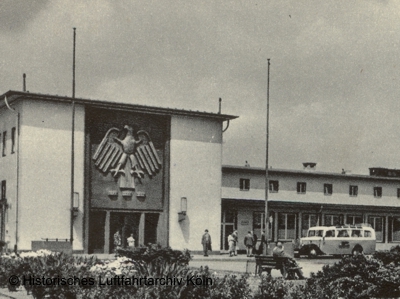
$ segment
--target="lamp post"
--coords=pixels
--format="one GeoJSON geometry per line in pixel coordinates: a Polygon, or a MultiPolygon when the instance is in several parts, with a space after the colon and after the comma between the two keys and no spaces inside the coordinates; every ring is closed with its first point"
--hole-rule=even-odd
{"type": "Polygon", "coordinates": [[[264,250],[263,254],[266,255],[267,253],[267,249],[269,246],[269,225],[268,208],[268,204],[269,182],[268,172],[269,162],[268,158],[269,150],[269,96],[270,74],[270,59],[268,59],[268,65],[267,88],[267,100],[266,123],[266,153],[265,176],[265,213],[264,220],[265,238],[266,246],[263,246],[264,250]]]}

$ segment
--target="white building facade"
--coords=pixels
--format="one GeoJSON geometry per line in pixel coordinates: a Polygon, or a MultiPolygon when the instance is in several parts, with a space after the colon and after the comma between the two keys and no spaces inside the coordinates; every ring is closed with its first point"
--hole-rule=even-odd
{"type": "Polygon", "coordinates": [[[151,243],[157,243],[179,249],[201,250],[201,237],[206,227],[218,241],[220,232],[219,225],[207,225],[211,223],[219,223],[221,213],[220,204],[221,193],[222,129],[225,122],[237,117],[222,114],[107,102],[13,91],[0,96],[0,179],[2,186],[0,205],[0,239],[6,241],[9,249],[30,250],[34,241],[72,244],[73,252],[96,253],[111,253],[115,248],[113,235],[119,230],[124,245],[129,234],[134,234],[136,246],[151,243]]]}
{"type": "MultiPolygon", "coordinates": [[[[295,170],[269,169],[268,217],[270,241],[277,241],[290,242],[304,236],[310,226],[321,225],[333,225],[363,223],[370,223],[376,231],[377,239],[377,249],[387,249],[400,242],[400,174],[389,169],[371,168],[371,175],[357,175],[319,172],[312,170],[295,170]]],[[[239,234],[239,247],[244,250],[243,238],[248,231],[254,231],[260,240],[261,231],[265,229],[265,169],[252,167],[222,166],[222,199],[221,250],[227,250],[226,237],[233,229],[237,229],[239,234]]]]}

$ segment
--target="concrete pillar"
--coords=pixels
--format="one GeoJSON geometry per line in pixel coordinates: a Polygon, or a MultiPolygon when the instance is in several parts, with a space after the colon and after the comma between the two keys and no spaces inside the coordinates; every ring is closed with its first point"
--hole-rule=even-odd
{"type": "Polygon", "coordinates": [[[297,232],[298,230],[297,238],[301,238],[302,226],[302,212],[299,212],[298,215],[298,228],[297,232]]]}
{"type": "Polygon", "coordinates": [[[363,215],[363,223],[368,223],[368,220],[369,214],[365,213],[363,215]]]}
{"type": "Polygon", "coordinates": [[[384,238],[383,243],[389,243],[390,241],[388,237],[389,231],[389,216],[385,216],[385,234],[384,238]]]}
{"type": "Polygon", "coordinates": [[[106,211],[105,223],[104,227],[105,231],[104,240],[104,253],[110,254],[110,245],[109,247],[110,241],[110,211],[106,211]]]}
{"type": "Polygon", "coordinates": [[[145,213],[141,213],[139,225],[139,246],[141,245],[145,245],[144,242],[144,237],[145,221],[145,213]]]}
{"type": "Polygon", "coordinates": [[[278,212],[274,212],[275,214],[274,221],[273,225],[274,224],[273,228],[274,230],[274,240],[272,241],[277,242],[278,238],[278,212]]]}

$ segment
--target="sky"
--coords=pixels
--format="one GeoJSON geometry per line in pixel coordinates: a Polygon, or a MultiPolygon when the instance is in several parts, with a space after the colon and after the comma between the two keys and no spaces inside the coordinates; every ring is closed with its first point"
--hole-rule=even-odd
{"type": "Polygon", "coordinates": [[[244,166],[246,160],[254,167],[265,167],[268,64],[270,58],[269,121],[269,136],[268,165],[273,168],[301,170],[303,162],[316,162],[318,171],[339,172],[343,169],[352,174],[368,174],[368,167],[386,167],[400,169],[399,102],[400,92],[400,1],[278,0],[263,1],[191,0],[158,1],[150,0],[99,0],[95,1],[53,0],[0,0],[0,95],[9,90],[22,90],[22,73],[27,74],[27,88],[30,92],[72,96],[73,27],[76,27],[76,97],[218,113],[218,99],[222,97],[222,113],[240,116],[229,124],[228,130],[223,133],[223,164],[244,166]]]}

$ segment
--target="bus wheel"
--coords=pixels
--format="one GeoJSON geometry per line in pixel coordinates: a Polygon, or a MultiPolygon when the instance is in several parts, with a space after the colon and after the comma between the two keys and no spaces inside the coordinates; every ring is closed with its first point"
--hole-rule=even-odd
{"type": "Polygon", "coordinates": [[[317,250],[314,248],[310,248],[308,253],[308,257],[311,258],[316,258],[318,255],[317,250]]]}
{"type": "Polygon", "coordinates": [[[353,257],[355,255],[359,255],[363,254],[363,248],[360,246],[355,246],[353,250],[352,249],[352,253],[353,257]]]}

